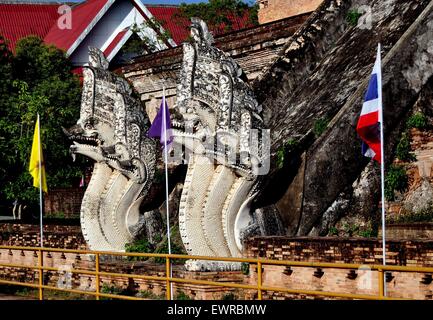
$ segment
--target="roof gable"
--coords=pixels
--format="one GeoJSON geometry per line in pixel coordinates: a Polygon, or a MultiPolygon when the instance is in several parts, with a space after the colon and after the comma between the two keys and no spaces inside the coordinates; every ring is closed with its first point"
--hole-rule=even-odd
{"type": "Polygon", "coordinates": [[[72,8],[72,29],[60,29],[55,23],[51,28],[47,35],[45,36],[44,41],[49,44],[53,44],[62,49],[66,50],[69,54],[75,50],[75,49],[93,27],[116,0],[88,0],[90,1],[83,2],[72,8]]]}

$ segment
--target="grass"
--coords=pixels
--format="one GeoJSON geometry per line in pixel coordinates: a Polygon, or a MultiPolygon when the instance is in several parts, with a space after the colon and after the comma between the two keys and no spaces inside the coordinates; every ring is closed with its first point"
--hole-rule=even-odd
{"type": "MultiPolygon", "coordinates": [[[[44,289],[43,294],[44,300],[94,300],[95,298],[94,296],[90,295],[73,293],[61,291],[54,290],[44,289]]],[[[38,289],[31,288],[27,287],[10,285],[0,285],[0,293],[17,296],[38,299],[39,294],[38,289]]]]}

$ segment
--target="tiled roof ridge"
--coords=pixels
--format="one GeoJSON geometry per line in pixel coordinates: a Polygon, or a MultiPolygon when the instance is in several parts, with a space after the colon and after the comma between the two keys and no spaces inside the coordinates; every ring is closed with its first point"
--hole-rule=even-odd
{"type": "Polygon", "coordinates": [[[21,5],[50,5],[67,4],[74,5],[79,4],[79,2],[59,1],[51,0],[53,1],[45,1],[35,2],[28,0],[28,1],[8,0],[0,0],[0,4],[21,5]]]}
{"type": "Polygon", "coordinates": [[[174,4],[155,4],[143,3],[143,5],[147,7],[147,6],[152,7],[173,7],[178,8],[181,6],[174,4]]]}

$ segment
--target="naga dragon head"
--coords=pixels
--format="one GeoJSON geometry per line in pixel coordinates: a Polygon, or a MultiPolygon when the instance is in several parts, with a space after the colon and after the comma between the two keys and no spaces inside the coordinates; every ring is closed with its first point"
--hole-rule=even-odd
{"type": "Polygon", "coordinates": [[[236,62],[219,49],[212,45],[214,40],[205,23],[197,18],[192,18],[191,33],[192,43],[184,43],[184,51],[183,62],[177,92],[177,109],[179,113],[179,119],[172,120],[174,138],[181,137],[185,145],[193,145],[194,150],[201,152],[221,163],[226,164],[238,170],[241,174],[249,175],[251,171],[252,161],[259,162],[259,158],[252,148],[250,141],[252,129],[259,129],[263,128],[262,110],[248,84],[245,74],[236,62]]]}
{"type": "Polygon", "coordinates": [[[74,142],[70,147],[70,151],[73,157],[77,154],[81,154],[90,158],[97,162],[104,162],[113,169],[118,171],[138,183],[142,183],[149,179],[150,169],[155,161],[155,153],[156,143],[145,135],[149,126],[149,121],[140,102],[132,96],[132,88],[125,79],[107,70],[108,62],[101,51],[95,48],[89,48],[90,65],[83,68],[83,90],[80,114],[80,118],[74,126],[68,129],[64,129],[65,134],[74,142]]]}

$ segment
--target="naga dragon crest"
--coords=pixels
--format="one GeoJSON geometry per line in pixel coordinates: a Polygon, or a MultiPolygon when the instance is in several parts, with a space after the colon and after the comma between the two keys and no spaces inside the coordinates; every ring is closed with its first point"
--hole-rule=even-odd
{"type": "Polygon", "coordinates": [[[73,142],[70,150],[73,156],[79,154],[89,157],[95,161],[92,177],[84,195],[81,211],[81,223],[84,236],[91,249],[100,250],[123,251],[126,244],[132,242],[140,225],[142,218],[139,212],[139,207],[149,188],[154,174],[156,158],[156,142],[146,136],[149,126],[149,121],[139,101],[133,97],[132,88],[126,80],[107,70],[108,62],[99,49],[89,48],[90,65],[83,68],[83,90],[80,117],[76,125],[69,129],[64,131],[73,142]]]}

